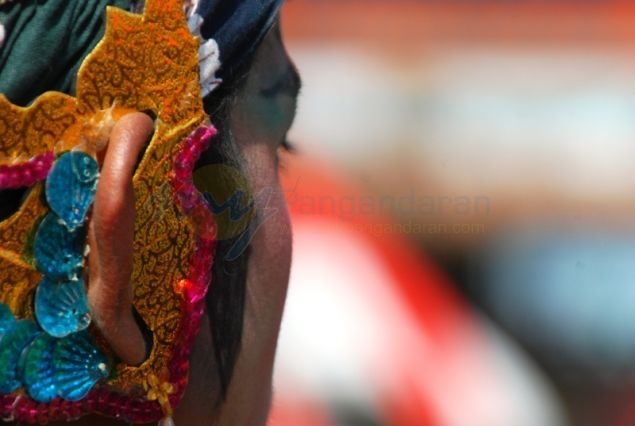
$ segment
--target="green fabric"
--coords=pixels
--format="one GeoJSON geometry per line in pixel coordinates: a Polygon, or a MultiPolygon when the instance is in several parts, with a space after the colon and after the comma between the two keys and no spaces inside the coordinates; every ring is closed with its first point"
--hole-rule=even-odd
{"type": "Polygon", "coordinates": [[[24,106],[46,91],[53,90],[74,94],[77,71],[83,59],[99,41],[104,31],[106,5],[113,5],[129,11],[132,0],[21,0],[0,7],[0,21],[6,29],[5,39],[0,51],[0,93],[4,93],[12,103],[24,106]]]}

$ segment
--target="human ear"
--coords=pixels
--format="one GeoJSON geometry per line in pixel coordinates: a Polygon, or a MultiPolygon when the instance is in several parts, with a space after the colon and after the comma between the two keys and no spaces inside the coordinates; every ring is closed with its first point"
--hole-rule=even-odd
{"type": "Polygon", "coordinates": [[[132,179],[137,159],[153,131],[153,122],[147,115],[140,113],[131,113],[123,117],[114,125],[104,157],[89,230],[89,271],[88,298],[91,314],[95,323],[118,357],[130,365],[140,365],[145,359],[148,352],[142,331],[133,314],[133,284],[131,278],[133,263],[133,248],[135,209],[132,179]]]}

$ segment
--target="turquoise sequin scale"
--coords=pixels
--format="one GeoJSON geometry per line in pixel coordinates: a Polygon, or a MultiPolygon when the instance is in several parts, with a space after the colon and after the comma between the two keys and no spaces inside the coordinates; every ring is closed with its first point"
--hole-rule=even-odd
{"type": "Polygon", "coordinates": [[[83,225],[88,211],[93,201],[98,180],[99,172],[97,161],[89,155],[80,151],[71,151],[59,157],[53,166],[46,180],[46,198],[50,208],[66,225],[68,229],[72,231],[83,225]]]}
{"type": "Polygon", "coordinates": [[[84,254],[85,232],[84,227],[80,227],[74,231],[70,231],[58,217],[55,213],[49,213],[39,226],[37,231],[34,250],[37,269],[50,279],[59,280],[76,280],[82,271],[84,254]]]}
{"type": "Polygon", "coordinates": [[[22,388],[35,401],[45,403],[59,397],[73,402],[84,398],[97,382],[109,374],[108,359],[92,341],[87,329],[91,321],[88,306],[83,274],[86,234],[86,217],[94,199],[99,176],[98,162],[91,156],[81,151],[72,151],[63,154],[56,160],[46,180],[46,199],[51,211],[40,223],[35,233],[33,251],[36,268],[43,274],[36,290],[34,303],[35,321],[27,319],[17,320],[7,306],[0,303],[0,393],[10,393],[22,388]]]}
{"type": "Polygon", "coordinates": [[[87,328],[91,320],[83,280],[56,282],[44,277],[37,287],[35,298],[35,315],[40,325],[45,332],[54,337],[62,337],[87,328]]]}

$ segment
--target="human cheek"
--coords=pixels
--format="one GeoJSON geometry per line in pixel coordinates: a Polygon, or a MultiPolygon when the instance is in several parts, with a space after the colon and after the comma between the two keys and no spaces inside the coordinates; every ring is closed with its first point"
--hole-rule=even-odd
{"type": "Polygon", "coordinates": [[[267,145],[267,141],[247,141],[243,140],[238,141],[244,160],[242,170],[250,181],[255,195],[256,217],[252,223],[251,238],[247,267],[245,305],[243,320],[243,331],[240,354],[237,361],[228,395],[224,418],[220,420],[219,424],[265,424],[268,410],[270,406],[273,368],[279,331],[288,284],[291,256],[291,235],[289,231],[289,219],[282,194],[279,188],[275,157],[267,145]]]}
{"type": "Polygon", "coordinates": [[[248,284],[249,299],[253,304],[251,312],[258,318],[256,326],[261,337],[273,342],[274,347],[285,298],[291,260],[291,233],[289,217],[283,195],[279,185],[276,157],[266,145],[254,144],[246,147],[243,153],[246,159],[246,172],[256,195],[257,219],[260,225],[253,236],[248,264],[247,280],[248,284]]]}
{"type": "Polygon", "coordinates": [[[290,270],[292,238],[290,221],[285,200],[278,181],[278,166],[277,149],[272,149],[273,141],[266,138],[248,138],[238,138],[244,160],[243,171],[251,184],[254,196],[256,214],[250,227],[251,237],[247,269],[247,286],[243,346],[257,361],[253,361],[261,365],[262,382],[265,387],[273,364],[278,334],[285,301],[290,270]]]}

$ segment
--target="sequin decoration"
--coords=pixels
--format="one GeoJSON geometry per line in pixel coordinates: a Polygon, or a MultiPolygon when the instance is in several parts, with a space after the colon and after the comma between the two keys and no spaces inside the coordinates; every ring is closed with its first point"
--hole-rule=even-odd
{"type": "Polygon", "coordinates": [[[15,391],[22,386],[22,382],[19,365],[20,357],[25,349],[38,335],[40,331],[33,321],[27,320],[19,320],[4,336],[0,342],[0,392],[6,393],[15,391]]]}
{"type": "Polygon", "coordinates": [[[85,397],[95,384],[109,373],[107,357],[91,343],[86,333],[76,333],[58,341],[55,347],[53,355],[54,379],[59,395],[65,400],[76,401],[85,397]]]}
{"type": "Polygon", "coordinates": [[[93,202],[99,175],[99,167],[97,161],[89,155],[80,151],[71,151],[60,156],[55,162],[46,181],[46,199],[51,209],[66,225],[68,229],[72,231],[83,224],[90,206],[93,202]]]}
{"type": "Polygon", "coordinates": [[[54,337],[62,337],[85,329],[90,323],[90,317],[84,282],[82,277],[75,281],[56,282],[44,277],[38,286],[35,297],[35,314],[39,324],[45,332],[54,337]]]}
{"type": "Polygon", "coordinates": [[[83,331],[58,339],[40,330],[32,320],[24,320],[16,321],[6,305],[0,303],[0,327],[6,327],[6,333],[0,339],[0,391],[9,393],[24,386],[31,398],[40,403],[48,403],[59,397],[71,402],[83,399],[96,383],[108,375],[110,370],[107,357],[93,343],[88,332],[83,331]]]}
{"type": "Polygon", "coordinates": [[[67,228],[57,215],[49,213],[39,226],[36,234],[34,251],[36,266],[46,277],[55,280],[77,280],[82,270],[85,247],[85,230],[83,226],[72,231],[67,228]]]}
{"type": "Polygon", "coordinates": [[[9,308],[4,304],[0,304],[0,340],[10,330],[15,326],[16,322],[15,318],[9,308]]]}
{"type": "Polygon", "coordinates": [[[24,356],[23,367],[24,381],[28,394],[34,399],[39,402],[49,402],[58,396],[58,389],[55,381],[53,365],[53,351],[58,341],[57,339],[50,336],[44,333],[38,335],[27,349],[24,356]]]}
{"type": "Polygon", "coordinates": [[[18,365],[16,383],[22,382],[25,386],[29,395],[35,400],[41,403],[49,402],[58,397],[70,401],[76,401],[85,397],[95,384],[109,373],[108,361],[106,357],[92,342],[88,333],[80,332],[61,339],[54,338],[44,333],[38,334],[32,342],[23,352],[22,358],[18,365]]]}

